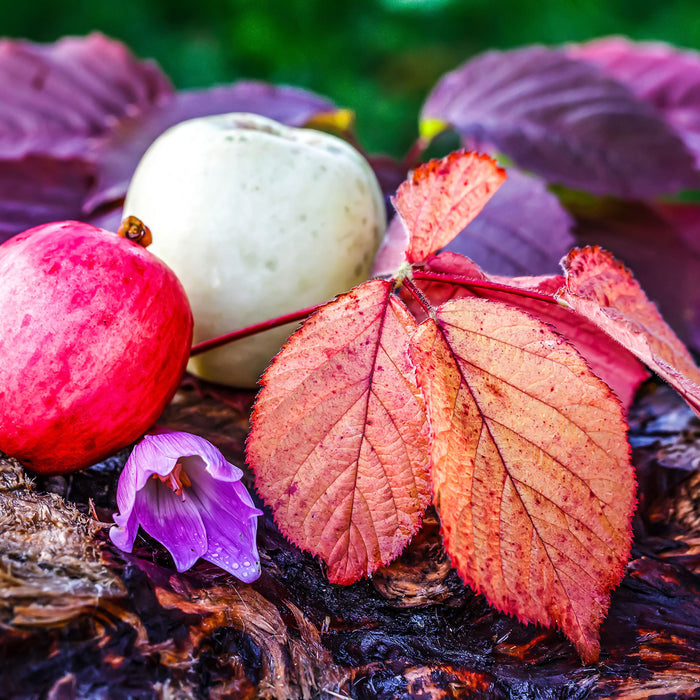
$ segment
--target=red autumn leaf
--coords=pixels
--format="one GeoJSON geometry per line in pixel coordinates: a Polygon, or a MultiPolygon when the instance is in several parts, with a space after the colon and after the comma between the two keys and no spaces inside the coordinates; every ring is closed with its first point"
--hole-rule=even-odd
{"type": "Polygon", "coordinates": [[[700,204],[688,202],[648,202],[613,200],[593,200],[571,199],[568,203],[576,219],[576,237],[578,246],[597,245],[609,251],[631,270],[649,298],[653,299],[663,317],[682,341],[695,351],[700,351],[700,287],[697,283],[700,273],[700,204]]]}
{"type": "Polygon", "coordinates": [[[650,375],[635,356],[591,321],[557,302],[555,295],[565,282],[563,276],[525,277],[508,278],[487,275],[469,259],[448,251],[431,258],[423,269],[414,271],[415,279],[432,304],[436,306],[451,299],[473,296],[502,302],[520,309],[549,324],[568,340],[586,360],[594,373],[611,387],[625,407],[629,407],[639,386],[650,375]],[[442,278],[426,280],[433,273],[438,273],[442,278]]]}
{"type": "Polygon", "coordinates": [[[434,500],[439,510],[446,548],[462,578],[498,608],[526,621],[559,626],[575,645],[584,662],[594,661],[599,654],[598,629],[609,604],[609,592],[621,579],[630,549],[635,487],[621,406],[608,387],[591,372],[582,358],[558,334],[525,313],[492,301],[465,298],[446,303],[419,327],[411,342],[411,354],[425,398],[431,433],[431,464],[434,500]]]}
{"type": "Polygon", "coordinates": [[[505,179],[505,172],[489,157],[462,150],[454,152],[439,160],[432,160],[416,169],[411,177],[400,186],[392,202],[408,232],[408,244],[405,255],[408,262],[415,263],[422,262],[457,236],[467,224],[474,219],[505,179]]]}
{"type": "Polygon", "coordinates": [[[578,313],[597,325],[639,358],[650,368],[667,381],[680,393],[694,410],[700,415],[700,369],[696,366],[690,353],[663,319],[653,303],[649,301],[630,271],[606,251],[594,246],[572,251],[562,262],[566,273],[566,283],[559,293],[559,297],[578,313]]]}
{"type": "Polygon", "coordinates": [[[253,414],[247,457],[255,472],[257,490],[272,509],[281,532],[300,547],[321,557],[327,564],[329,579],[337,583],[351,583],[397,557],[418,529],[431,498],[427,462],[427,428],[423,404],[408,357],[408,342],[417,324],[387,281],[367,282],[316,311],[292,337],[265,374],[253,414]]]}

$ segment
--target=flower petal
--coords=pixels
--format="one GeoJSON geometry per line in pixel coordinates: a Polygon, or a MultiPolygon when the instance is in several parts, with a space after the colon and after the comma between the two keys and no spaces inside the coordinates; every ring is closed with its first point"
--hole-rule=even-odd
{"type": "Polygon", "coordinates": [[[137,517],[132,508],[128,512],[123,515],[115,513],[114,518],[116,525],[111,527],[108,535],[116,547],[126,552],[131,552],[133,548],[133,544],[138,530],[139,524],[137,517]]]}
{"type": "Polygon", "coordinates": [[[243,472],[225,459],[219,450],[206,440],[188,433],[156,428],[144,437],[134,448],[119,479],[117,501],[120,512],[114,515],[116,526],[109,531],[114,544],[125,551],[131,551],[140,524],[149,535],[161,542],[170,551],[179,572],[189,568],[201,556],[245,581],[255,580],[260,575],[260,564],[256,546],[257,516],[261,514],[240,480],[243,472]],[[179,461],[182,467],[183,494],[178,496],[168,484],[151,476],[165,477],[172,473],[179,461]]]}
{"type": "Polygon", "coordinates": [[[110,530],[110,536],[115,545],[125,551],[131,551],[138,527],[138,520],[134,519],[132,512],[137,492],[143,489],[153,474],[164,476],[172,472],[179,458],[183,456],[198,455],[204,460],[210,473],[221,481],[235,481],[241,479],[242,471],[225,460],[222,454],[207,440],[188,433],[156,428],[142,438],[133,449],[120,475],[117,490],[117,502],[120,514],[113,514],[117,527],[110,530]]]}
{"type": "Polygon", "coordinates": [[[237,467],[229,463],[217,448],[204,438],[184,432],[172,431],[156,428],[144,437],[144,443],[147,439],[158,452],[167,458],[177,460],[182,457],[197,455],[204,461],[207,471],[216,479],[222,481],[236,481],[241,479],[243,472],[237,467]]]}
{"type": "Polygon", "coordinates": [[[135,449],[127,461],[119,477],[116,496],[119,512],[114,514],[115,525],[110,530],[109,535],[113,543],[119,548],[127,552],[131,552],[138,528],[138,520],[133,511],[133,507],[137,490],[138,470],[136,465],[132,460],[135,449]]]}
{"type": "Polygon", "coordinates": [[[215,480],[205,469],[196,469],[192,463],[185,463],[185,469],[192,483],[192,488],[187,490],[191,495],[192,500],[197,502],[198,510],[206,529],[208,545],[206,553],[201,556],[247,583],[259,578],[260,573],[260,562],[256,544],[257,518],[263,512],[254,507],[251,497],[240,482],[222,482],[215,480]]]}
{"type": "Polygon", "coordinates": [[[165,546],[172,556],[178,571],[183,571],[191,567],[207,550],[207,534],[198,510],[196,500],[188,497],[177,496],[167,485],[156,479],[152,479],[137,493],[133,511],[140,524],[146,532],[165,546]]]}
{"type": "MultiPolygon", "coordinates": [[[[150,435],[146,435],[133,449],[124,466],[118,482],[116,497],[120,515],[115,514],[115,521],[122,527],[125,517],[129,522],[137,493],[143,488],[154,473],[164,476],[170,473],[175,466],[178,458],[170,458],[164,455],[156,449],[157,444],[152,440],[150,435]]],[[[134,532],[131,541],[133,543],[134,532]]]]}

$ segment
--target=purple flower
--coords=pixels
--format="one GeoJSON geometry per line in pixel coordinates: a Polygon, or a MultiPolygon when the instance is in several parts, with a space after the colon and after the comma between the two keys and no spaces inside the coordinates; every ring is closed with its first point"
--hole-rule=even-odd
{"type": "Polygon", "coordinates": [[[241,482],[242,471],[225,460],[222,454],[210,442],[189,433],[157,429],[146,435],[134,448],[119,478],[117,493],[118,514],[114,514],[115,525],[110,529],[110,538],[115,545],[124,551],[131,553],[139,525],[168,549],[179,572],[190,568],[200,557],[213,563],[244,581],[251,582],[260,576],[260,563],[256,545],[257,518],[263,512],[254,507],[252,499],[241,482]]]}

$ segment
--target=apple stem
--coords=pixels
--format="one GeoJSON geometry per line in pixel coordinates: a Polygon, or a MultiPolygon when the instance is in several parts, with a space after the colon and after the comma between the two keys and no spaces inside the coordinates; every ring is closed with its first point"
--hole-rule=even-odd
{"type": "Polygon", "coordinates": [[[152,235],[150,230],[141,220],[134,216],[129,216],[123,220],[117,232],[118,235],[132,241],[145,248],[152,243],[152,235]]]}
{"type": "Polygon", "coordinates": [[[309,307],[281,316],[233,331],[224,335],[200,342],[192,346],[190,353],[190,357],[215,349],[227,344],[256,334],[274,328],[296,321],[303,320],[319,307],[320,305],[309,307]]]}

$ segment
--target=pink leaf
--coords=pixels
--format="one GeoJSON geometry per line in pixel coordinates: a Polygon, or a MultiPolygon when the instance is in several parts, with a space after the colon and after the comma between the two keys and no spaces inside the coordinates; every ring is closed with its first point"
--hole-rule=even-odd
{"type": "Polygon", "coordinates": [[[409,239],[406,251],[406,261],[413,263],[422,262],[449,242],[474,219],[505,179],[505,173],[491,158],[464,151],[457,151],[440,160],[432,160],[416,169],[411,178],[400,186],[393,202],[408,232],[409,239]]]}
{"type": "Polygon", "coordinates": [[[598,658],[598,630],[609,604],[609,591],[620,582],[630,550],[635,487],[621,407],[609,388],[592,373],[583,360],[558,334],[521,311],[491,301],[463,298],[443,305],[419,327],[411,342],[411,356],[425,397],[431,433],[431,465],[434,499],[440,514],[446,548],[461,577],[493,605],[528,622],[559,626],[575,645],[585,663],[598,658]]]}
{"type": "Polygon", "coordinates": [[[650,375],[635,356],[591,321],[557,302],[554,295],[565,281],[561,276],[518,278],[505,278],[485,275],[473,262],[454,253],[446,252],[431,259],[426,266],[427,277],[434,272],[442,275],[442,280],[421,281],[425,273],[416,270],[415,276],[432,303],[438,305],[450,299],[466,296],[475,296],[501,302],[518,308],[549,324],[567,339],[587,361],[594,372],[611,387],[625,407],[629,407],[640,384],[650,375]],[[459,285],[454,284],[455,275],[464,277],[459,285]]]}
{"type": "Polygon", "coordinates": [[[574,205],[573,210],[577,220],[576,237],[579,245],[598,245],[610,251],[630,268],[649,298],[657,304],[663,317],[680,337],[696,351],[700,350],[700,236],[700,206],[693,203],[658,203],[651,205],[640,202],[604,201],[574,205]]]}
{"type": "Polygon", "coordinates": [[[281,532],[300,547],[321,557],[327,564],[330,581],[349,584],[397,557],[418,529],[431,496],[427,466],[427,431],[423,402],[415,383],[406,348],[416,324],[387,281],[367,282],[316,311],[292,337],[265,373],[252,417],[252,428],[248,443],[248,460],[255,472],[257,490],[272,509],[281,532]]]}

